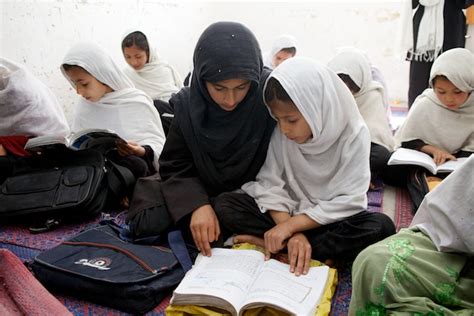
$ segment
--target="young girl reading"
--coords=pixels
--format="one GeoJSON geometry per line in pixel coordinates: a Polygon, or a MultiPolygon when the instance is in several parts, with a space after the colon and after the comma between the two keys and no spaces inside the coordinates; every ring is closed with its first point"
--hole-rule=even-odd
{"type": "Polygon", "coordinates": [[[290,35],[284,34],[275,39],[273,43],[271,51],[270,51],[265,54],[265,58],[264,62],[266,67],[273,69],[285,60],[295,56],[297,52],[297,47],[298,45],[296,39],[290,35]]]}
{"type": "Polygon", "coordinates": [[[352,270],[352,296],[348,315],[472,315],[474,310],[474,214],[472,208],[474,204],[474,156],[471,156],[462,166],[451,174],[438,186],[426,196],[414,218],[410,228],[404,229],[392,236],[365,249],[355,260],[352,270]]]}
{"type": "Polygon", "coordinates": [[[141,30],[135,29],[127,31],[122,41],[122,51],[126,61],[129,66],[124,71],[127,76],[131,79],[137,89],[143,90],[154,100],[160,100],[168,102],[172,94],[178,92],[182,86],[182,81],[178,72],[169,64],[160,58],[151,43],[149,38],[141,30]]]}
{"type": "Polygon", "coordinates": [[[371,66],[366,56],[356,49],[351,49],[346,48],[332,58],[328,64],[329,68],[336,72],[352,92],[359,110],[369,130],[371,138],[370,161],[370,166],[372,178],[380,178],[386,183],[401,186],[406,185],[406,177],[398,178],[400,167],[386,166],[395,145],[391,129],[388,122],[384,105],[384,96],[385,92],[383,86],[378,82],[373,80],[371,72],[371,66]]]}
{"type": "Polygon", "coordinates": [[[152,101],[144,92],[133,87],[132,83],[117,66],[108,54],[94,43],[83,42],[76,45],[70,49],[64,58],[61,68],[64,75],[81,97],[75,109],[72,132],[77,132],[84,129],[93,128],[109,129],[114,131],[128,142],[124,143],[117,143],[117,152],[110,157],[113,161],[130,169],[137,178],[153,173],[158,169],[158,158],[164,145],[165,137],[158,113],[153,106],[152,101]]]}
{"type": "Polygon", "coordinates": [[[184,88],[169,101],[174,105],[175,115],[160,160],[160,173],[162,180],[162,191],[170,214],[176,224],[182,229],[185,238],[193,242],[204,255],[211,255],[211,243],[216,241],[221,237],[220,226],[213,207],[215,199],[221,193],[238,189],[245,183],[254,179],[265,159],[270,137],[275,125],[263,102],[262,93],[263,83],[268,72],[263,69],[262,55],[256,38],[248,28],[241,24],[233,22],[218,22],[211,25],[203,32],[196,45],[193,60],[193,69],[190,87],[184,88]]]}
{"type": "MultiPolygon", "coordinates": [[[[426,153],[433,157],[434,162],[438,165],[448,160],[454,160],[458,157],[468,156],[474,152],[474,97],[473,93],[474,87],[474,56],[468,49],[456,48],[445,52],[436,59],[431,70],[430,81],[431,88],[425,90],[415,101],[405,121],[395,135],[396,140],[401,147],[417,150],[426,153]]],[[[416,208],[420,204],[423,197],[427,192],[420,192],[415,185],[408,184],[416,208]]]]}
{"type": "Polygon", "coordinates": [[[24,148],[28,138],[37,136],[50,135],[66,136],[69,132],[69,127],[62,109],[56,97],[49,88],[31,73],[25,66],[5,58],[0,58],[0,110],[2,118],[0,121],[0,184],[4,179],[12,174],[16,160],[29,154],[24,148]]]}
{"type": "Polygon", "coordinates": [[[182,88],[182,80],[179,74],[174,67],[159,57],[155,49],[150,42],[150,38],[146,36],[144,32],[138,29],[131,29],[125,33],[122,43],[122,51],[125,59],[129,66],[124,69],[125,74],[131,79],[136,88],[141,90],[148,94],[154,101],[155,106],[159,112],[165,132],[167,133],[173,117],[174,111],[168,102],[171,96],[182,88]]]}
{"type": "Polygon", "coordinates": [[[370,136],[349,90],[334,72],[310,59],[296,57],[286,61],[273,71],[266,83],[264,100],[278,124],[272,136],[266,160],[255,180],[242,186],[243,193],[229,193],[219,196],[215,207],[218,218],[226,235],[238,234],[233,240],[238,242],[259,240],[245,234],[262,238],[267,257],[288,247],[291,270],[297,274],[307,273],[311,257],[322,261],[351,260],[365,247],[394,233],[394,226],[390,218],[384,214],[367,212],[367,191],[370,179],[369,162],[370,136]]]}

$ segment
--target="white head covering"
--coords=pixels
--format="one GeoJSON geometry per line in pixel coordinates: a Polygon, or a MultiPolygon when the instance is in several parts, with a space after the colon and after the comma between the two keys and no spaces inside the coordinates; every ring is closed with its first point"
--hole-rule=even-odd
{"type": "Polygon", "coordinates": [[[359,110],[367,125],[371,136],[371,141],[386,148],[391,152],[394,148],[394,141],[384,106],[384,88],[379,82],[372,80],[370,64],[366,56],[357,50],[353,50],[345,49],[338,54],[329,61],[328,66],[338,74],[342,73],[348,75],[361,90],[354,95],[359,110]]]}
{"type": "Polygon", "coordinates": [[[452,153],[462,150],[474,152],[474,92],[474,56],[469,50],[462,48],[456,48],[447,51],[440,55],[435,61],[432,67],[430,77],[430,86],[435,77],[439,75],[445,76],[459,89],[470,94],[466,102],[456,110],[449,109],[440,102],[432,88],[426,89],[415,101],[405,121],[396,133],[395,137],[398,145],[402,142],[418,139],[452,153]]]}
{"type": "Polygon", "coordinates": [[[426,195],[417,212],[412,222],[411,226],[416,227],[429,236],[439,251],[448,252],[459,252],[474,255],[474,175],[474,155],[472,155],[464,164],[453,172],[438,185],[434,190],[426,195]]]}
{"type": "Polygon", "coordinates": [[[136,88],[145,91],[153,100],[157,99],[168,102],[172,94],[178,92],[182,87],[182,80],[178,72],[168,63],[160,58],[159,57],[150,39],[141,29],[134,28],[127,31],[123,36],[122,41],[130,34],[138,31],[145,35],[147,39],[150,51],[149,54],[149,60],[142,69],[136,70],[128,65],[124,70],[125,74],[132,80],[136,88]]]}
{"type": "Polygon", "coordinates": [[[69,127],[62,108],[59,103],[56,97],[48,87],[38,79],[23,65],[14,62],[5,58],[0,57],[0,111],[1,115],[0,126],[0,135],[4,136],[13,135],[35,136],[52,135],[66,136],[69,132],[69,127]]]}
{"type": "Polygon", "coordinates": [[[297,50],[298,43],[297,42],[296,38],[291,35],[285,34],[284,34],[275,39],[273,43],[271,51],[265,53],[264,60],[264,65],[272,69],[276,67],[273,64],[273,57],[279,52],[283,49],[287,48],[291,48],[293,47],[297,50]]]}
{"type": "MultiPolygon", "coordinates": [[[[97,102],[90,102],[81,97],[76,107],[72,131],[76,132],[87,128],[104,128],[114,130],[123,138],[129,141],[134,141],[142,145],[148,145],[154,150],[154,162],[156,169],[158,165],[158,159],[163,147],[165,139],[164,133],[159,115],[151,100],[144,92],[133,87],[132,83],[118,67],[107,53],[94,43],[84,42],[78,44],[71,48],[64,58],[63,64],[81,66],[100,82],[111,87],[114,91],[106,94],[97,102]]],[[[66,73],[62,65],[61,71],[75,89],[75,86],[66,73]]]]}
{"type": "Polygon", "coordinates": [[[266,160],[255,181],[246,184],[241,188],[254,198],[262,211],[270,210],[285,211],[293,215],[304,213],[320,224],[325,225],[358,213],[366,209],[367,205],[366,193],[369,185],[370,177],[369,162],[370,136],[353,98],[349,90],[336,74],[323,65],[304,57],[296,57],[285,61],[272,72],[269,78],[277,79],[289,95],[311,128],[313,138],[301,145],[286,138],[277,127],[274,131],[268,151],[266,160]]]}

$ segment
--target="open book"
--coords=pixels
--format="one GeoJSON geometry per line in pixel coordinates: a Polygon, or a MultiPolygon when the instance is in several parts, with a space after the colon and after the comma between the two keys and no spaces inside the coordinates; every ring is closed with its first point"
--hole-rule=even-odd
{"type": "Polygon", "coordinates": [[[437,166],[431,156],[425,153],[415,150],[404,148],[399,148],[392,154],[388,162],[388,165],[416,165],[421,166],[425,168],[433,174],[442,173],[449,173],[453,171],[457,168],[469,158],[459,158],[455,161],[449,160],[442,164],[437,166]]]}
{"type": "Polygon", "coordinates": [[[233,315],[242,315],[244,311],[255,308],[267,306],[295,315],[314,315],[325,289],[329,274],[329,266],[311,267],[307,275],[296,276],[289,271],[289,265],[273,259],[265,261],[263,253],[257,250],[245,250],[213,248],[211,258],[199,255],[192,269],[188,271],[183,280],[175,290],[171,299],[171,305],[190,305],[209,306],[224,310],[233,315]]]}
{"type": "Polygon", "coordinates": [[[114,132],[114,131],[106,129],[86,129],[79,132],[71,134],[67,136],[49,135],[35,137],[28,140],[25,146],[26,150],[36,151],[49,148],[66,147],[74,150],[78,150],[100,146],[103,148],[106,147],[115,147],[117,142],[127,142],[114,132]]]}

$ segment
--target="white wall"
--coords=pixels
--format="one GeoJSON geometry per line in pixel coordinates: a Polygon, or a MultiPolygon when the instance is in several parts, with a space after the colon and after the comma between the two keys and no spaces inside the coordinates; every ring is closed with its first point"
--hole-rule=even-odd
{"type": "Polygon", "coordinates": [[[400,6],[401,0],[343,1],[323,0],[307,2],[277,1],[197,1],[141,0],[118,1],[106,0],[88,0],[10,1],[0,0],[0,55],[24,63],[56,93],[70,120],[76,95],[58,70],[65,52],[78,40],[94,40],[105,48],[120,65],[125,66],[120,47],[122,35],[128,27],[139,25],[149,30],[161,56],[174,65],[184,78],[190,67],[194,45],[204,28],[214,21],[229,20],[242,22],[254,31],[261,44],[263,51],[270,49],[273,39],[284,32],[294,35],[300,43],[299,55],[305,55],[327,62],[339,46],[355,46],[366,50],[373,63],[381,69],[387,80],[390,98],[405,101],[407,92],[408,63],[396,57],[400,6]]]}

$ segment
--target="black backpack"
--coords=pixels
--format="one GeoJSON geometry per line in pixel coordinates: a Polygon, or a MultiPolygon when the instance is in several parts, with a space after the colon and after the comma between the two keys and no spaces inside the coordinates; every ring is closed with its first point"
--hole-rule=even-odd
{"type": "Polygon", "coordinates": [[[48,152],[18,160],[13,176],[7,178],[0,187],[0,218],[1,222],[12,221],[19,221],[34,226],[29,229],[33,232],[46,231],[64,221],[80,220],[117,207],[120,200],[135,182],[133,175],[129,170],[110,161],[99,151],[92,149],[88,149],[77,151],[67,150],[48,152]]]}
{"type": "Polygon", "coordinates": [[[158,305],[180,282],[186,273],[193,265],[180,231],[169,232],[167,243],[163,246],[140,245],[127,242],[120,238],[123,231],[120,227],[110,224],[99,226],[83,232],[58,246],[44,252],[37,256],[31,266],[35,275],[46,288],[52,291],[58,291],[130,313],[141,314],[148,312],[158,305]]]}

